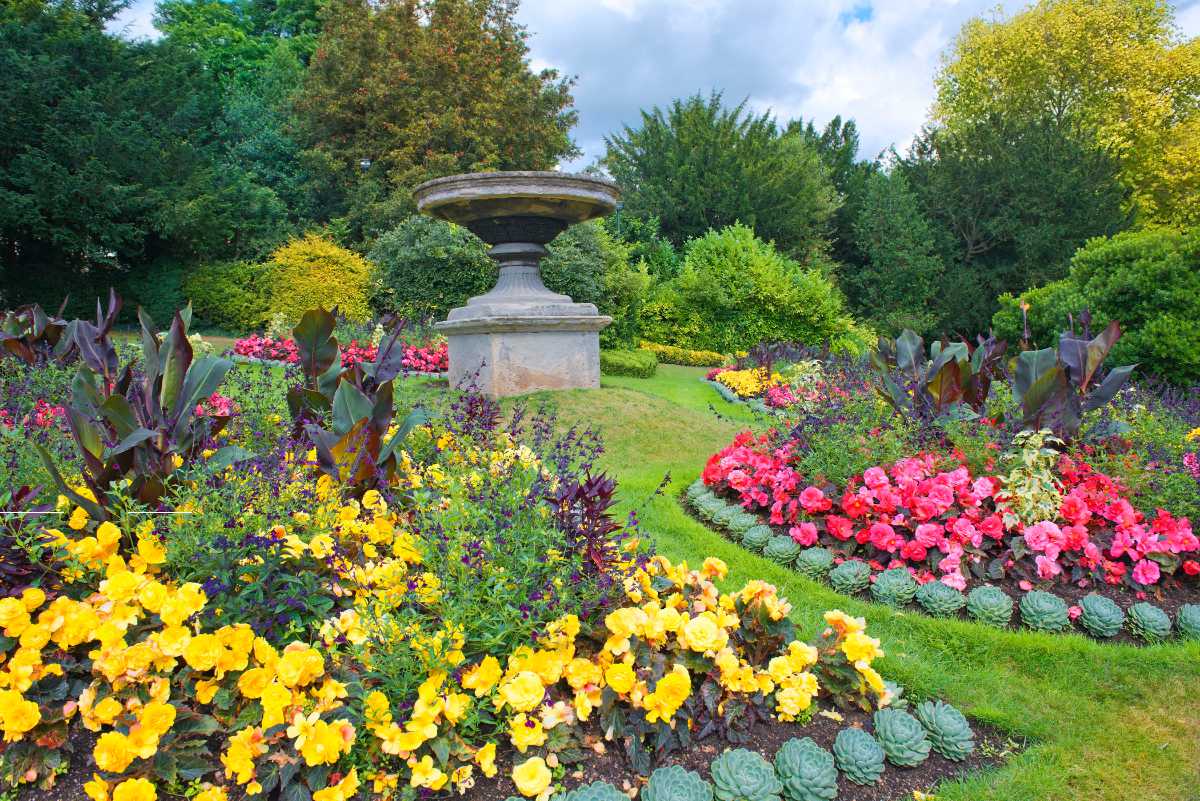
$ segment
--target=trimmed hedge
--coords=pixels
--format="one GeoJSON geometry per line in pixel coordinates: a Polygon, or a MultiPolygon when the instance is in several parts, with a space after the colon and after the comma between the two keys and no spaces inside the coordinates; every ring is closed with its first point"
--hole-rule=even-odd
{"type": "Polygon", "coordinates": [[[643,340],[639,345],[639,349],[652,352],[656,355],[659,362],[687,366],[718,367],[727,363],[728,359],[723,355],[714,351],[694,350],[668,345],[660,344],[643,340]]]}
{"type": "Polygon", "coordinates": [[[602,374],[618,376],[628,376],[642,378],[652,377],[656,372],[658,361],[654,353],[642,350],[633,351],[615,350],[601,350],[600,355],[600,366],[602,374]]]}

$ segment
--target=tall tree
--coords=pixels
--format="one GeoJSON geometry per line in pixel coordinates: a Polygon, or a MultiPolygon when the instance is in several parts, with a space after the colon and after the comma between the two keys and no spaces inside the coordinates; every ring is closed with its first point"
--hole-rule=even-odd
{"type": "Polygon", "coordinates": [[[603,163],[624,190],[626,214],[644,219],[658,217],[661,233],[677,247],[711,229],[741,223],[751,227],[760,238],[772,240],[785,252],[801,258],[825,246],[829,220],[837,206],[837,196],[816,148],[798,131],[782,132],[769,114],[755,115],[747,111],[745,101],[731,108],[724,106],[720,92],[705,98],[699,95],[675,101],[665,110],[642,111],[640,124],[606,138],[607,152],[603,163]]]}
{"type": "Polygon", "coordinates": [[[895,165],[921,201],[921,207],[932,224],[945,272],[941,295],[943,315],[940,325],[942,332],[970,334],[987,330],[999,293],[1020,291],[1065,276],[1073,252],[1091,237],[1115,233],[1129,225],[1125,191],[1118,180],[1119,168],[1115,160],[1089,143],[1080,143],[1064,133],[1054,121],[1019,123],[992,117],[968,129],[928,128],[917,138],[908,154],[895,165]]]}
{"type": "Polygon", "coordinates": [[[529,66],[526,30],[515,21],[516,0],[333,0],[326,9],[324,29],[296,107],[310,149],[305,159],[338,189],[355,237],[371,239],[413,210],[409,189],[426,178],[466,171],[552,168],[561,159],[577,152],[568,134],[576,119],[569,82],[550,69],[535,73],[529,66]]]}
{"type": "Polygon", "coordinates": [[[1196,170],[1178,170],[1178,165],[1196,162],[1197,119],[1200,114],[1200,37],[1181,42],[1174,25],[1172,7],[1164,0],[1042,0],[1009,19],[973,20],[965,24],[937,80],[936,123],[964,135],[997,118],[1013,124],[1051,125],[1070,138],[1102,149],[1120,163],[1122,178],[1142,216],[1149,221],[1180,224],[1200,217],[1200,195],[1196,170]]]}
{"type": "Polygon", "coordinates": [[[838,114],[819,131],[812,121],[805,123],[799,120],[789,122],[788,131],[798,133],[813,146],[827,168],[831,181],[841,198],[840,203],[832,218],[830,235],[831,243],[830,256],[843,265],[866,265],[867,257],[857,245],[854,228],[860,214],[869,178],[880,169],[876,160],[859,160],[860,138],[855,120],[844,120],[838,114]]]}
{"type": "Polygon", "coordinates": [[[889,173],[875,172],[865,179],[865,185],[854,226],[854,239],[864,258],[863,264],[839,265],[839,282],[857,318],[870,319],[882,329],[894,335],[906,327],[923,334],[930,332],[941,319],[939,294],[943,270],[932,230],[902,172],[889,173]]]}

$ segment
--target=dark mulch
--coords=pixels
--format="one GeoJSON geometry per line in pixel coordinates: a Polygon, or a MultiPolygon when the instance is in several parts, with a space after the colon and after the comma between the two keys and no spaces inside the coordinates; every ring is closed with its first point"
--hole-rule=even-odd
{"type": "MultiPolygon", "coordinates": [[[[862,787],[839,776],[839,801],[911,801],[914,791],[930,792],[940,782],[993,768],[1010,758],[1020,749],[999,731],[985,725],[972,722],[977,748],[966,761],[952,762],[934,753],[917,768],[899,768],[888,763],[879,783],[862,787]]],[[[826,749],[831,749],[838,731],[851,726],[873,731],[872,719],[865,712],[841,712],[845,719],[839,722],[819,714],[806,724],[763,721],[751,729],[749,742],[735,746],[756,751],[772,762],[778,748],[792,738],[809,737],[826,749]]],[[[594,754],[569,770],[563,784],[569,789],[596,781],[605,781],[627,793],[645,783],[631,772],[617,744],[604,742],[598,726],[594,723],[584,730],[594,754]]],[[[668,756],[658,766],[681,765],[710,780],[709,766],[714,759],[731,746],[715,736],[694,745],[686,751],[668,756]]],[[[482,779],[462,797],[466,801],[500,801],[513,793],[511,781],[502,773],[492,779],[482,779]]],[[[521,755],[501,752],[497,764],[508,765],[523,759],[521,755]]]]}
{"type": "MultiPolygon", "coordinates": [[[[1069,606],[1077,605],[1082,598],[1093,593],[1110,598],[1125,611],[1143,600],[1161,608],[1174,619],[1179,608],[1187,604],[1200,604],[1200,582],[1193,580],[1181,581],[1176,578],[1164,575],[1160,583],[1138,597],[1139,593],[1124,585],[1114,586],[1101,581],[1082,588],[1073,583],[1034,584],[1034,588],[1051,592],[1064,600],[1069,606]]],[[[1017,602],[1027,591],[1021,588],[1019,578],[1008,576],[1002,579],[982,582],[968,576],[967,592],[977,586],[988,584],[999,587],[1017,602]]],[[[728,532],[718,528],[698,515],[685,496],[681,495],[678,500],[685,512],[703,525],[738,543],[728,532]]],[[[1147,644],[1124,629],[1114,637],[1098,640],[1098,642],[1143,645],[1147,644]]],[[[1013,618],[1007,629],[1016,631],[1022,628],[1019,609],[1014,606],[1013,618]]],[[[923,608],[914,602],[903,608],[906,611],[925,614],[923,608]]],[[[950,619],[974,621],[964,609],[950,619]]],[[[787,535],[787,527],[771,525],[772,530],[781,535],[787,535]]],[[[1087,635],[1081,627],[1073,626],[1069,631],[1087,635]]],[[[861,600],[871,600],[868,592],[855,597],[861,600]]],[[[763,525],[769,525],[764,519],[763,525]]]]}

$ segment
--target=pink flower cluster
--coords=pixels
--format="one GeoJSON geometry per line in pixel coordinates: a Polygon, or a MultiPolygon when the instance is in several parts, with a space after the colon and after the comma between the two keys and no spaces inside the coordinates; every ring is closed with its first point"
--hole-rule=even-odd
{"type": "Polygon", "coordinates": [[[928,452],[898,461],[887,469],[875,465],[854,478],[838,495],[835,488],[813,486],[792,467],[794,443],[772,448],[767,439],[744,432],[729,446],[708,459],[702,479],[715,489],[735,491],[746,509],[767,513],[771,524],[784,528],[801,546],[826,545],[841,557],[862,556],[877,570],[902,566],[910,569],[919,582],[938,580],[963,590],[970,576],[982,576],[997,569],[1021,579],[1086,582],[1099,578],[1116,585],[1128,580],[1141,588],[1158,583],[1165,568],[1192,576],[1200,574],[1200,543],[1188,521],[1159,508],[1151,522],[1131,506],[1116,481],[1085,464],[1063,457],[1058,470],[1066,490],[1057,518],[1028,525],[1005,521],[1009,509],[996,476],[973,477],[966,465],[928,452]]]}
{"type": "Polygon", "coordinates": [[[215,392],[195,406],[194,415],[198,417],[202,416],[219,417],[230,417],[237,411],[234,401],[230,398],[215,392]]]}
{"type": "MultiPolygon", "coordinates": [[[[275,339],[256,334],[236,341],[233,347],[234,354],[250,358],[291,363],[299,363],[299,352],[292,339],[275,339]]],[[[402,342],[403,352],[401,364],[404,370],[426,372],[444,372],[448,370],[448,347],[444,341],[428,345],[416,345],[402,342]]],[[[361,363],[374,361],[377,355],[377,346],[353,340],[341,349],[341,366],[348,368],[361,363]]]]}
{"type": "Polygon", "coordinates": [[[402,365],[407,370],[434,373],[444,372],[448,370],[448,345],[444,342],[440,342],[433,345],[421,346],[405,344],[402,365]]]}
{"type": "Polygon", "coordinates": [[[299,354],[294,341],[290,339],[276,339],[256,334],[236,340],[233,349],[233,353],[240,356],[257,359],[290,363],[295,363],[299,361],[299,354]]]}
{"type": "Polygon", "coordinates": [[[53,405],[42,399],[36,401],[32,414],[32,420],[35,425],[40,428],[47,428],[58,425],[65,417],[65,408],[60,405],[53,405]]]}

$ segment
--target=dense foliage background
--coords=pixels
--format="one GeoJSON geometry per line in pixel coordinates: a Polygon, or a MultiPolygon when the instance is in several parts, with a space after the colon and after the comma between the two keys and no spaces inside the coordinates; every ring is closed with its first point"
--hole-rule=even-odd
{"type": "MultiPolygon", "coordinates": [[[[965,24],[936,76],[937,98],[922,132],[904,152],[862,153],[854,120],[782,120],[712,91],[646,109],[610,137],[596,169],[620,183],[625,206],[606,223],[573,229],[553,244],[546,283],[615,317],[604,345],[624,348],[643,340],[692,349],[736,351],[770,337],[854,349],[907,328],[926,336],[1023,335],[1048,344],[1086,305],[1097,319],[1117,319],[1128,329],[1122,355],[1175,381],[1192,381],[1200,371],[1187,278],[1200,271],[1194,246],[1200,208],[1200,41],[1179,39],[1170,5],[1160,0],[1042,0],[1008,17],[994,16],[965,24]],[[1155,282],[1183,275],[1169,292],[1155,282]]],[[[0,308],[35,299],[52,308],[70,293],[69,314],[85,313],[111,284],[125,296],[124,323],[140,303],[159,316],[192,300],[200,325],[241,334],[300,307],[288,294],[338,279],[328,299],[412,318],[437,316],[490,287],[495,270],[480,242],[462,229],[413,216],[412,187],[430,177],[471,170],[551,168],[578,152],[569,135],[576,119],[569,78],[532,68],[515,0],[159,0],[154,18],[162,38],[132,42],[104,31],[123,4],[96,0],[0,0],[0,252],[0,308]],[[280,269],[279,249],[305,242],[308,277],[280,269]]]]}

